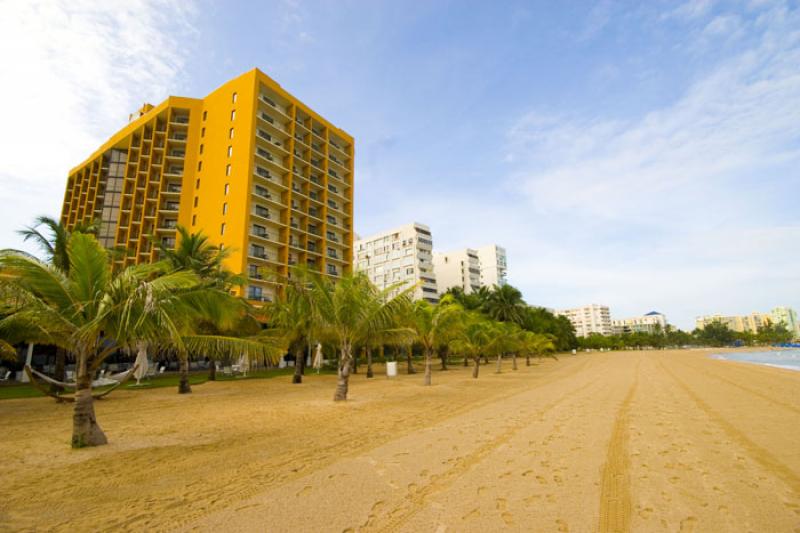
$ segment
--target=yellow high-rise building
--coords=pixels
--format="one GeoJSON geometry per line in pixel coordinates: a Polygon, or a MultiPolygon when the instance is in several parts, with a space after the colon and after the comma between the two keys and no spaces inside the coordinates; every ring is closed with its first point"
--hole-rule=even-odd
{"type": "Polygon", "coordinates": [[[252,300],[268,300],[275,294],[276,282],[287,275],[290,265],[303,264],[333,277],[351,271],[353,236],[353,169],[354,139],[307,107],[257,68],[229,81],[202,99],[171,97],[155,107],[146,103],[127,125],[69,173],[61,219],[69,227],[80,221],[101,220],[100,241],[109,248],[124,247],[128,254],[115,259],[118,267],[157,260],[159,251],[153,240],[174,248],[178,224],[195,233],[202,231],[211,241],[231,251],[225,267],[248,278],[245,296],[252,300]]]}

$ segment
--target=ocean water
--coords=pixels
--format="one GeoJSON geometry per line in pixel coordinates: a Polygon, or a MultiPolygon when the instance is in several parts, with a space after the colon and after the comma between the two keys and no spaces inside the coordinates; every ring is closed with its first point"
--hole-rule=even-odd
{"type": "Polygon", "coordinates": [[[729,353],[713,354],[712,357],[718,359],[744,362],[793,370],[800,371],[800,349],[778,349],[770,351],[760,352],[749,352],[729,353]]]}

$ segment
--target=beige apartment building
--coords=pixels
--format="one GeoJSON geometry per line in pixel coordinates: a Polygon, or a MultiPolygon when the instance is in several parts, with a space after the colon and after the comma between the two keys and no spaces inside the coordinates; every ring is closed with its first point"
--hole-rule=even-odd
{"type": "Polygon", "coordinates": [[[772,322],[770,314],[754,312],[748,315],[707,315],[696,318],[696,329],[702,329],[707,325],[713,323],[720,323],[726,325],[730,330],[738,332],[744,332],[757,333],[760,328],[772,322]]]}
{"type": "Polygon", "coordinates": [[[555,311],[557,315],[564,316],[568,318],[574,327],[577,336],[584,337],[588,336],[593,333],[605,335],[609,335],[613,333],[609,307],[597,304],[591,304],[580,307],[555,311]]]}
{"type": "Polygon", "coordinates": [[[438,301],[437,283],[432,260],[432,235],[429,227],[419,223],[412,223],[357,240],[354,244],[354,268],[358,271],[363,271],[378,288],[383,289],[399,283],[398,291],[410,287],[414,286],[413,296],[415,300],[424,299],[434,303],[438,301]]]}
{"type": "Polygon", "coordinates": [[[650,333],[665,331],[668,323],[665,315],[656,311],[652,311],[644,315],[616,320],[612,320],[612,329],[614,334],[621,334],[637,332],[650,333]]]}

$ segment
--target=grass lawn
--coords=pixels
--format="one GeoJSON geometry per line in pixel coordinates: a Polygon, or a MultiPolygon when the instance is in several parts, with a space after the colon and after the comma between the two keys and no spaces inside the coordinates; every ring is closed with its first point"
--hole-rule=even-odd
{"type": "MultiPolygon", "coordinates": [[[[141,385],[137,386],[133,378],[119,389],[142,390],[166,387],[177,387],[180,379],[179,373],[172,372],[143,380],[141,385]]],[[[267,369],[249,372],[247,376],[224,376],[221,371],[217,371],[217,381],[234,381],[254,379],[269,379],[284,376],[291,376],[295,370],[292,366],[282,369],[267,369]]],[[[39,397],[46,396],[30,384],[14,383],[0,386],[0,400],[22,398],[39,397]]],[[[189,378],[190,385],[195,386],[200,385],[208,381],[208,370],[190,372],[189,378]]],[[[306,369],[306,375],[316,374],[314,369],[306,369]]],[[[322,374],[334,373],[334,370],[321,370],[322,374]]]]}

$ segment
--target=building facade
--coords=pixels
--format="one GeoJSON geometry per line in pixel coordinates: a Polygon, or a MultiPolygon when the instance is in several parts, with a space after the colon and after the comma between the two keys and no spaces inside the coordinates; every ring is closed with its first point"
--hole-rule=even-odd
{"type": "Polygon", "coordinates": [[[433,267],[432,251],[433,243],[429,226],[417,223],[412,223],[358,240],[354,244],[354,263],[356,270],[365,272],[372,282],[381,289],[397,285],[398,291],[414,286],[413,299],[423,299],[433,302],[438,302],[437,281],[433,267]]]}
{"type": "Polygon", "coordinates": [[[760,328],[772,322],[771,316],[763,313],[754,312],[748,315],[707,315],[696,318],[696,329],[703,329],[707,325],[713,323],[720,323],[724,325],[729,329],[736,332],[744,332],[757,333],[760,328]]]}
{"type": "Polygon", "coordinates": [[[481,286],[491,287],[496,285],[501,286],[507,284],[507,258],[505,248],[493,244],[478,248],[476,249],[480,264],[480,278],[481,286]]]}
{"type": "Polygon", "coordinates": [[[101,220],[100,241],[107,247],[124,247],[128,254],[115,259],[118,267],[158,260],[157,242],[173,248],[176,244],[176,227],[180,224],[194,233],[202,232],[215,244],[230,250],[224,266],[248,277],[244,295],[256,301],[270,300],[292,265],[306,265],[311,269],[335,277],[351,271],[353,251],[353,176],[354,138],[313,111],[257,68],[229,81],[202,99],[171,97],[155,107],[147,104],[131,117],[131,121],[69,174],[61,217],[68,228],[80,221],[101,220]]]}
{"type": "Polygon", "coordinates": [[[458,287],[466,294],[470,294],[479,290],[481,286],[481,277],[480,262],[476,250],[466,249],[449,252],[433,252],[433,266],[439,292],[441,294],[454,287],[458,287]]]}
{"type": "Polygon", "coordinates": [[[664,332],[668,324],[665,315],[654,311],[641,316],[615,320],[612,320],[612,329],[614,334],[621,334],[637,332],[649,333],[664,332]]]}
{"type": "Polygon", "coordinates": [[[577,336],[585,337],[593,333],[605,335],[609,335],[613,333],[609,307],[596,304],[591,304],[586,306],[556,311],[557,315],[564,316],[568,318],[575,329],[577,336]]]}
{"type": "Polygon", "coordinates": [[[789,307],[781,306],[779,307],[775,307],[770,313],[771,320],[775,324],[783,324],[787,330],[793,333],[797,336],[800,332],[800,322],[798,322],[797,315],[794,309],[789,307]]]}

